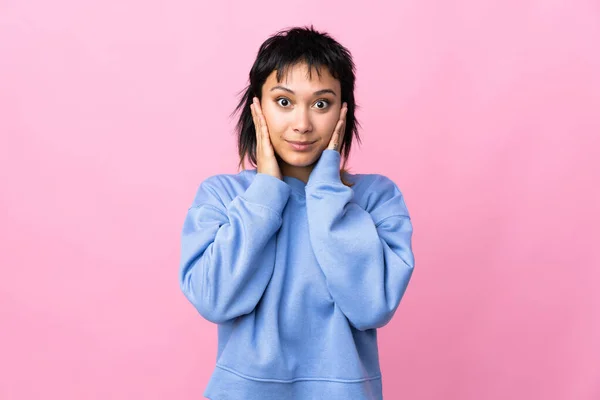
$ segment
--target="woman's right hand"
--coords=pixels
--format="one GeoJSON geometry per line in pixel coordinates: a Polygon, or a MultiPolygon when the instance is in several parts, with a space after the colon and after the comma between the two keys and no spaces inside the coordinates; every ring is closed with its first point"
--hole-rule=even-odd
{"type": "Polygon", "coordinates": [[[271,175],[279,179],[282,179],[282,175],[280,169],[270,138],[266,122],[261,107],[259,99],[254,96],[253,102],[250,106],[256,134],[257,148],[256,147],[257,168],[257,172],[271,175]]]}

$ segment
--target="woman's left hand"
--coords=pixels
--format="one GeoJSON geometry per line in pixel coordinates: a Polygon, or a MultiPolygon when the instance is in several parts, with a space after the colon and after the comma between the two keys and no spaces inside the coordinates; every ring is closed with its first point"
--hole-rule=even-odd
{"type": "Polygon", "coordinates": [[[327,148],[328,149],[339,151],[340,146],[344,136],[347,110],[347,103],[344,102],[341,109],[340,116],[333,133],[329,144],[327,148]]]}

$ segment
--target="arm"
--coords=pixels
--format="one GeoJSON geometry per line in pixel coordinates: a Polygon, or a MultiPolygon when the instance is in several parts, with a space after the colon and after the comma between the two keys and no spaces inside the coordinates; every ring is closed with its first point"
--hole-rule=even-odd
{"type": "Polygon", "coordinates": [[[258,173],[245,192],[232,200],[228,206],[224,206],[217,193],[218,179],[209,179],[201,184],[192,207],[188,210],[182,230],[181,255],[179,274],[180,287],[187,298],[205,319],[215,323],[222,323],[233,318],[252,312],[261,298],[273,272],[276,246],[276,234],[282,223],[281,214],[290,196],[290,188],[282,181],[272,176],[258,173]]]}
{"type": "Polygon", "coordinates": [[[326,149],[311,174],[306,190],[310,238],[316,257],[325,276],[332,298],[353,326],[360,330],[380,328],[390,321],[397,308],[410,280],[414,265],[414,258],[411,247],[412,225],[402,194],[392,181],[381,175],[377,176],[366,192],[370,197],[368,211],[351,201],[354,194],[353,189],[344,185],[339,177],[340,155],[336,150],[326,149]]]}

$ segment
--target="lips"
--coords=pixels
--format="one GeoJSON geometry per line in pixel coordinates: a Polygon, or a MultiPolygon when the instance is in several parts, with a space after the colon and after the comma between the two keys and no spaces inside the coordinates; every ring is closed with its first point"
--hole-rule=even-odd
{"type": "Polygon", "coordinates": [[[315,143],[315,141],[309,142],[293,141],[287,141],[292,144],[303,145],[308,145],[314,143],[315,143]]]}
{"type": "Polygon", "coordinates": [[[309,142],[287,141],[294,150],[299,151],[304,151],[309,150],[314,143],[316,143],[316,141],[310,142],[309,142]]]}

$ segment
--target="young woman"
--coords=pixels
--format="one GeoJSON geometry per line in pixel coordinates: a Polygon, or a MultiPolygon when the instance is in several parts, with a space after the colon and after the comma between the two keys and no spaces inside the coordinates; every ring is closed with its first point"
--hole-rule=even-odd
{"type": "Polygon", "coordinates": [[[351,174],[344,169],[354,136],[359,139],[354,110],[355,68],[349,51],[328,35],[309,28],[291,29],[277,33],[262,44],[250,73],[249,84],[237,108],[241,112],[238,124],[240,166],[247,156],[255,168],[232,174],[214,175],[201,183],[184,223],[179,278],[182,291],[204,318],[218,324],[218,351],[216,367],[203,395],[212,400],[318,399],[339,400],[382,399],[382,378],[378,359],[377,329],[388,323],[396,310],[412,275],[414,258],[411,248],[412,224],[401,192],[389,178],[378,174],[351,174]]]}

